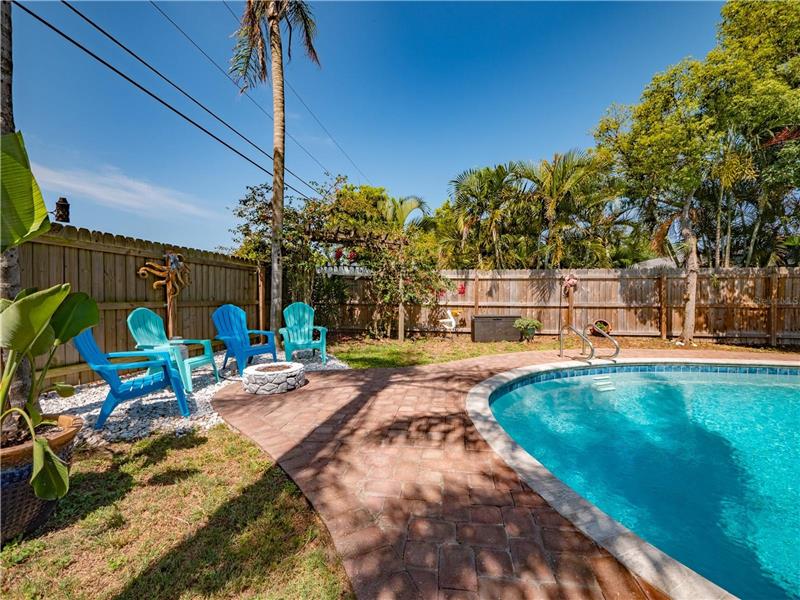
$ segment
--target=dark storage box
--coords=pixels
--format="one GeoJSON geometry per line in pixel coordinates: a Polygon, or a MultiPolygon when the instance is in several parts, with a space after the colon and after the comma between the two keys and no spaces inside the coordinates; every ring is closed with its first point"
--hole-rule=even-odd
{"type": "Polygon", "coordinates": [[[492,315],[479,315],[472,318],[472,342],[479,342],[506,341],[521,341],[521,332],[514,327],[514,323],[520,316],[492,315]]]}

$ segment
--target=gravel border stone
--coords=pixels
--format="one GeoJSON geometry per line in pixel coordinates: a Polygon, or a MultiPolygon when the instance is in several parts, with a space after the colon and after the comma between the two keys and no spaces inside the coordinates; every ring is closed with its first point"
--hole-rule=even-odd
{"type": "MultiPolygon", "coordinates": [[[[240,372],[231,368],[236,364],[234,360],[229,360],[227,369],[221,369],[225,351],[215,353],[215,361],[219,370],[220,382],[216,384],[210,366],[193,371],[193,394],[186,394],[191,416],[185,418],[179,414],[176,398],[170,389],[161,390],[140,398],[123,402],[114,409],[102,430],[96,432],[93,428],[108,392],[108,387],[103,381],[77,386],[75,396],[62,398],[53,393],[44,395],[40,401],[44,413],[64,413],[82,416],[84,425],[77,439],[90,445],[101,445],[111,442],[136,440],[157,433],[171,433],[182,435],[196,429],[205,430],[224,422],[212,408],[211,401],[216,392],[233,381],[241,381],[240,372]]],[[[306,372],[349,369],[348,365],[329,354],[327,364],[323,365],[319,356],[311,351],[294,352],[293,361],[302,363],[306,372]]],[[[255,356],[252,364],[272,364],[271,356],[255,356]]],[[[278,361],[284,360],[284,352],[278,352],[278,361]]]]}

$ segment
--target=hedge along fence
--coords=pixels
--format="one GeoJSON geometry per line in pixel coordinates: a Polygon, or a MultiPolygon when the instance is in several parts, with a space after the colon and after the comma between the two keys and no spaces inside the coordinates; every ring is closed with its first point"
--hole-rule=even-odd
{"type": "MultiPolygon", "coordinates": [[[[223,303],[232,303],[242,307],[247,313],[250,326],[264,327],[268,302],[266,298],[265,274],[256,263],[222,254],[126,237],[69,226],[54,225],[48,233],[22,245],[20,249],[20,261],[22,286],[44,288],[64,282],[70,283],[73,291],[84,291],[97,301],[100,311],[100,321],[93,331],[99,346],[105,352],[132,350],[135,344],[128,330],[126,320],[132,310],[143,305],[166,319],[166,300],[164,288],[153,289],[154,277],[140,278],[136,271],[148,261],[163,264],[165,251],[181,253],[191,272],[191,283],[181,291],[177,299],[176,334],[186,338],[212,339],[216,335],[211,318],[214,309],[223,303]]],[[[81,383],[97,379],[70,343],[60,348],[55,357],[50,380],[81,383]]]]}
{"type": "MultiPolygon", "coordinates": [[[[405,323],[410,331],[441,331],[438,320],[446,316],[445,310],[458,310],[459,333],[469,333],[473,314],[516,315],[539,319],[543,325],[542,334],[556,334],[568,318],[568,300],[561,292],[564,275],[573,274],[579,281],[574,293],[572,321],[578,328],[602,318],[611,324],[613,334],[623,336],[673,337],[680,334],[684,315],[685,271],[678,269],[654,270],[619,269],[576,269],[572,270],[556,270],[442,271],[443,275],[453,283],[453,290],[441,297],[437,307],[406,306],[405,323]]],[[[732,341],[739,343],[781,345],[800,344],[800,268],[768,268],[758,269],[700,270],[696,310],[696,337],[732,341]]],[[[369,278],[348,280],[348,300],[332,317],[332,326],[341,330],[362,331],[368,329],[373,308],[368,299],[369,278]]]]}

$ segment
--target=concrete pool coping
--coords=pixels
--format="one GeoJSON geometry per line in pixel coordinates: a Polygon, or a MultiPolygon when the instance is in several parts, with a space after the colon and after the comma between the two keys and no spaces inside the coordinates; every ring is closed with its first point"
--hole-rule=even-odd
{"type": "Polygon", "coordinates": [[[732,599],[733,595],[652,545],[598,508],[552,474],[546,467],[514,441],[496,420],[490,408],[491,394],[505,385],[524,376],[557,370],[622,365],[655,364],[788,367],[797,368],[800,364],[796,361],[731,359],[660,358],[647,358],[581,361],[569,360],[517,368],[495,375],[474,386],[467,395],[466,410],[478,431],[495,452],[503,458],[533,490],[542,496],[556,511],[569,520],[588,537],[607,550],[632,572],[676,600],[717,599],[732,599]]]}

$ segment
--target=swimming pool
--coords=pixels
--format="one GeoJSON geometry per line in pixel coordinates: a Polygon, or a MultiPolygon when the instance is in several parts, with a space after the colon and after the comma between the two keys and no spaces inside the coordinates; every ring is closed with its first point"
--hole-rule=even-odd
{"type": "Polygon", "coordinates": [[[657,548],[728,591],[743,598],[800,598],[800,456],[800,368],[787,367],[659,364],[624,364],[611,366],[547,370],[500,382],[487,396],[494,418],[510,437],[555,476],[602,511],[657,548]]]}

